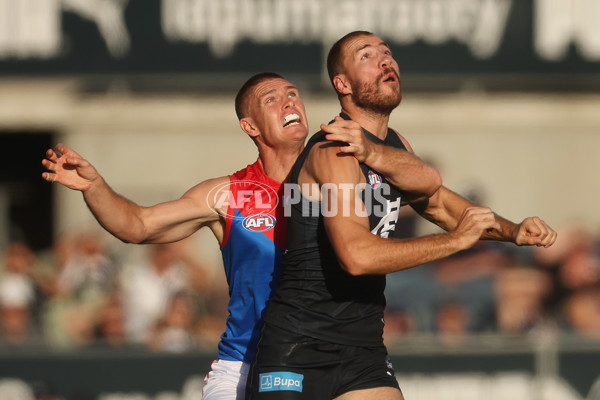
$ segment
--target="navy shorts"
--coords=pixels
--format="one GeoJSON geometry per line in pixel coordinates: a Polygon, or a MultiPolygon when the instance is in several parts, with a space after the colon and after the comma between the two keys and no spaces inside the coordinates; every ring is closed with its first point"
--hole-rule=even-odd
{"type": "Polygon", "coordinates": [[[265,326],[255,359],[249,372],[246,390],[246,400],[267,400],[271,399],[284,400],[329,400],[350,391],[382,387],[393,387],[399,389],[398,383],[396,379],[384,345],[373,347],[360,347],[337,344],[310,338],[271,326],[265,326]]]}

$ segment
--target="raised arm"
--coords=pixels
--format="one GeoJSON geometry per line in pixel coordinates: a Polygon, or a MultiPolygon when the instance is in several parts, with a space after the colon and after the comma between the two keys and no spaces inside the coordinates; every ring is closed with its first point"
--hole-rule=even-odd
{"type": "Polygon", "coordinates": [[[375,143],[367,139],[358,123],[336,116],[333,123],[328,125],[322,124],[321,129],[329,134],[325,137],[329,140],[344,142],[346,146],[340,146],[338,150],[342,153],[351,154],[360,162],[364,163],[383,176],[393,185],[409,195],[412,202],[430,197],[442,186],[442,179],[437,169],[425,163],[414,154],[408,142],[402,137],[398,135],[406,147],[407,151],[375,143]]]}
{"type": "MultiPolygon", "coordinates": [[[[528,217],[518,224],[512,222],[496,214],[495,218],[498,223],[498,227],[487,231],[482,235],[482,239],[505,241],[514,243],[518,245],[533,245],[541,247],[549,247],[554,243],[558,234],[539,217],[528,217]]],[[[465,209],[476,206],[475,204],[443,186],[432,196],[424,200],[411,205],[419,214],[447,231],[455,229],[465,209]]]]}
{"type": "Polygon", "coordinates": [[[44,179],[51,182],[58,182],[71,189],[81,191],[87,205],[100,224],[109,232],[124,242],[139,243],[165,243],[180,240],[190,235],[203,226],[210,224],[219,240],[218,229],[219,215],[214,208],[214,204],[209,204],[208,193],[218,185],[224,186],[228,181],[227,177],[219,178],[203,182],[186,192],[180,199],[146,207],[141,206],[116,193],[106,182],[91,163],[63,144],[59,144],[56,151],[49,149],[42,164],[49,171],[42,174],[44,179]]]}
{"type": "Polygon", "coordinates": [[[487,229],[499,228],[493,214],[488,208],[474,207],[466,210],[455,230],[448,233],[406,240],[384,239],[370,233],[368,218],[360,210],[363,205],[354,188],[363,181],[357,160],[352,157],[339,156],[339,148],[325,145],[313,147],[300,174],[299,183],[315,183],[321,186],[327,183],[330,190],[323,190],[317,195],[337,206],[337,212],[324,217],[325,228],[341,265],[347,272],[354,275],[373,274],[384,274],[416,266],[439,259],[471,246],[476,243],[487,229]]]}

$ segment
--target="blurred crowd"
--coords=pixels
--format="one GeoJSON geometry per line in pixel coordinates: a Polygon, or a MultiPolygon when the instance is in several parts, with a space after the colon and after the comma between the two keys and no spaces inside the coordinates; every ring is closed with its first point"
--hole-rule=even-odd
{"type": "Polygon", "coordinates": [[[110,252],[98,231],[72,233],[57,239],[50,250],[36,254],[24,242],[10,242],[4,250],[0,264],[0,347],[11,347],[39,345],[60,349],[107,346],[111,347],[136,346],[157,351],[179,352],[206,348],[213,351],[224,328],[228,295],[223,276],[215,277],[208,266],[196,257],[188,240],[170,244],[142,246],[144,255],[134,262],[125,262],[110,252]]]}
{"type": "MultiPolygon", "coordinates": [[[[228,291],[223,273],[214,273],[220,266],[208,265],[195,255],[190,241],[161,245],[143,245],[143,256],[134,261],[126,261],[111,253],[97,232],[78,232],[58,238],[50,250],[35,253],[25,242],[12,241],[3,249],[0,261],[0,349],[41,345],[59,349],[72,349],[88,347],[138,347],[155,351],[178,352],[193,350],[215,351],[227,314],[228,291]]],[[[388,344],[408,335],[435,334],[444,345],[459,346],[472,334],[487,333],[523,334],[546,328],[570,333],[600,341],[600,241],[593,233],[577,227],[559,230],[559,238],[553,247],[547,249],[516,246],[512,244],[483,241],[471,249],[434,263],[389,275],[386,292],[387,304],[385,339],[388,344]]],[[[410,216],[400,223],[411,227],[410,216]]]]}
{"type": "MultiPolygon", "coordinates": [[[[387,301],[386,338],[389,344],[400,337],[417,333],[435,334],[441,343],[450,346],[465,345],[470,337],[479,334],[525,334],[545,330],[570,334],[600,342],[600,238],[588,229],[575,225],[559,229],[557,242],[549,248],[520,247],[508,242],[481,241],[473,248],[421,267],[388,275],[386,294],[387,301]]],[[[407,222],[413,219],[413,215],[404,215],[407,222]]]]}

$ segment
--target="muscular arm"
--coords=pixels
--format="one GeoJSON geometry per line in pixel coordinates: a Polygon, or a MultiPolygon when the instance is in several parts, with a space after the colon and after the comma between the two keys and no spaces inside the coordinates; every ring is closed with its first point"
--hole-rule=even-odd
{"type": "Polygon", "coordinates": [[[44,179],[58,182],[71,189],[81,191],[87,205],[100,224],[109,232],[124,242],[141,243],[164,243],[180,240],[190,235],[205,225],[216,223],[219,219],[218,214],[208,202],[207,193],[218,184],[229,182],[227,177],[219,178],[203,182],[186,192],[180,199],[146,207],[141,206],[116,193],[89,162],[71,149],[61,144],[57,146],[58,153],[52,150],[48,151],[42,163],[49,172],[43,172],[44,179]]]}
{"type": "MultiPolygon", "coordinates": [[[[512,242],[518,245],[533,245],[547,247],[551,246],[555,241],[557,236],[556,232],[547,225],[544,221],[537,217],[527,217],[519,224],[514,223],[494,213],[498,226],[485,231],[481,238],[485,239],[512,242]]],[[[442,186],[429,198],[411,205],[421,216],[445,230],[450,231],[454,230],[458,224],[462,215],[467,208],[476,206],[475,204],[447,188],[442,186]]]]}
{"type": "MultiPolygon", "coordinates": [[[[419,214],[447,231],[451,231],[456,228],[465,211],[470,207],[478,206],[443,186],[441,177],[436,169],[425,164],[414,154],[408,141],[397,133],[408,151],[404,151],[376,144],[366,139],[359,125],[353,121],[347,121],[337,117],[331,125],[321,125],[321,129],[329,133],[326,139],[347,142],[348,146],[338,147],[341,153],[352,154],[359,162],[363,162],[380,173],[395,186],[404,192],[403,203],[409,203],[419,214]]],[[[513,242],[518,245],[532,245],[548,247],[556,241],[556,232],[538,217],[528,217],[518,225],[494,213],[498,227],[484,232],[481,239],[488,239],[513,242]]]]}
{"type": "MultiPolygon", "coordinates": [[[[384,274],[412,267],[436,260],[472,246],[485,230],[497,226],[492,213],[487,208],[470,208],[466,210],[454,232],[406,240],[383,239],[370,233],[368,217],[359,215],[355,210],[363,204],[354,191],[340,190],[322,190],[320,196],[336,206],[338,212],[324,218],[325,229],[334,248],[341,266],[349,273],[354,275],[371,274],[384,274]]],[[[316,183],[320,186],[326,183],[331,187],[354,187],[362,181],[362,177],[357,160],[351,157],[339,156],[339,149],[329,146],[314,146],[300,175],[299,183],[316,183]]]]}

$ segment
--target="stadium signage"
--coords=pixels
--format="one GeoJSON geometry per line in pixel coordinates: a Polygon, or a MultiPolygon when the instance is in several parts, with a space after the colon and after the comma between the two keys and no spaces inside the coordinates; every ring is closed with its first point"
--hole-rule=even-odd
{"type": "Polygon", "coordinates": [[[41,73],[141,73],[162,72],[219,73],[226,72],[246,74],[250,71],[273,70],[319,76],[323,72],[322,57],[334,40],[350,30],[361,29],[373,31],[387,41],[396,53],[403,72],[434,73],[505,73],[509,74],[599,72],[600,65],[600,2],[586,0],[313,0],[21,0],[17,1],[0,1],[0,13],[9,24],[0,24],[0,74],[41,73]]]}

